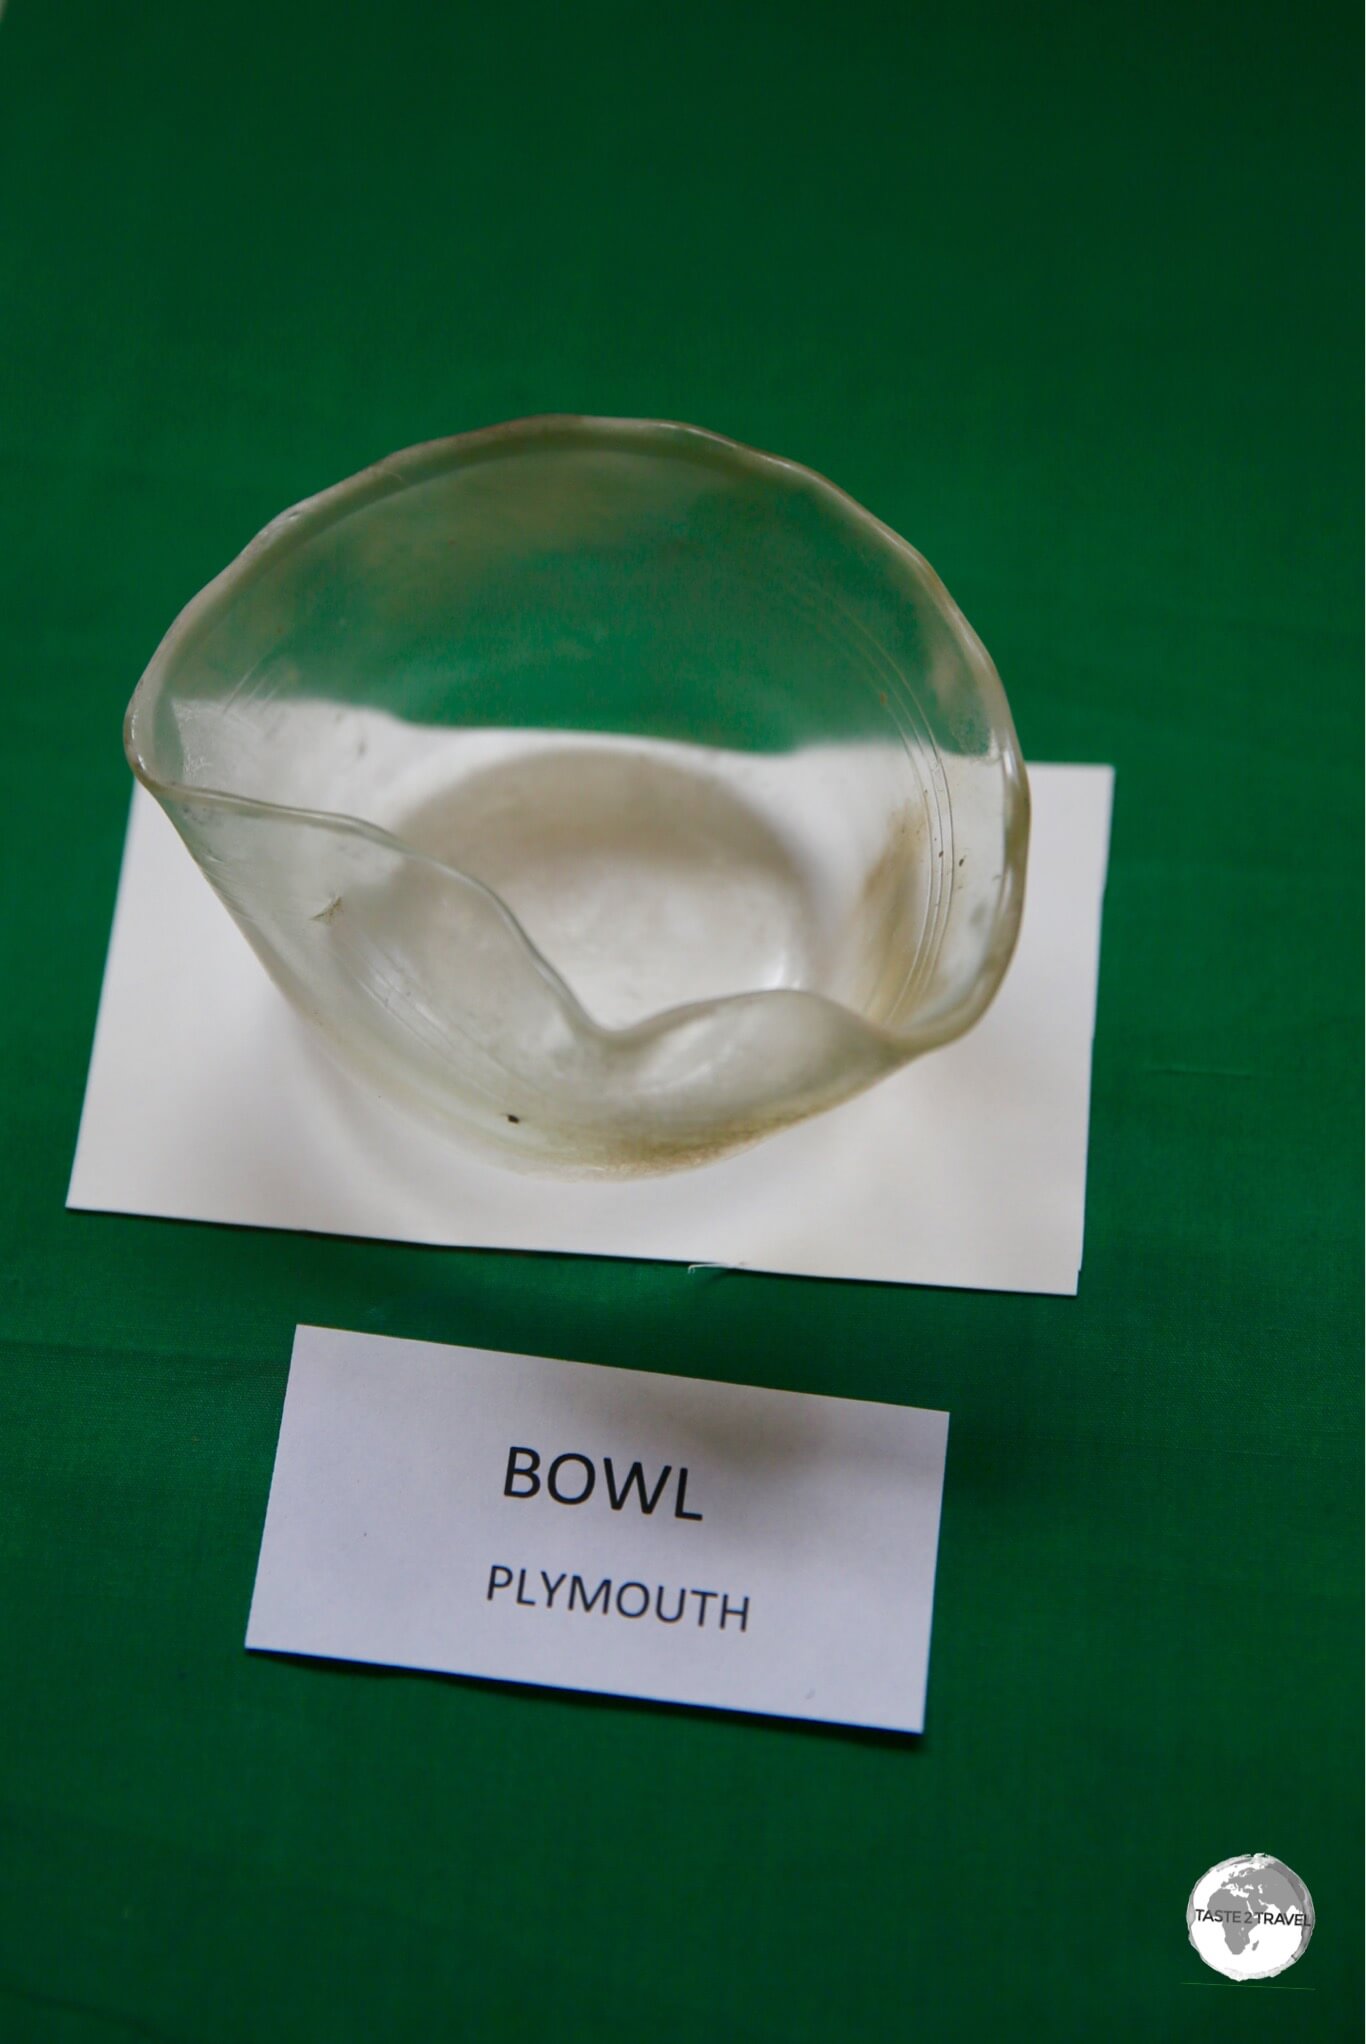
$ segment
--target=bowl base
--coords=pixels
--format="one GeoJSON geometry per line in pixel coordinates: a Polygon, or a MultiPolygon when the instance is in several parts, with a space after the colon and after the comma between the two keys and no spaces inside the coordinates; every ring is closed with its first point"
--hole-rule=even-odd
{"type": "Polygon", "coordinates": [[[778,827],[730,754],[680,760],[684,748],[633,741],[629,746],[582,740],[518,751],[455,780],[392,825],[405,843],[474,877],[498,895],[594,1020],[611,1029],[628,1028],[677,1005],[776,988],[820,989],[830,970],[832,905],[812,858],[795,832],[778,827]]]}

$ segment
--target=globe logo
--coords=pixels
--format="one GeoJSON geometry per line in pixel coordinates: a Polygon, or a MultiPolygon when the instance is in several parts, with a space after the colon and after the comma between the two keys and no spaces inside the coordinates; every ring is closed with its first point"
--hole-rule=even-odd
{"type": "Polygon", "coordinates": [[[1264,1980],[1284,1971],[1302,1956],[1312,1937],[1315,1921],[1312,1899],[1305,1884],[1282,1862],[1266,1853],[1231,1857],[1208,1870],[1194,1886],[1186,1912],[1190,1941],[1206,1964],[1230,1980],[1264,1980]]]}

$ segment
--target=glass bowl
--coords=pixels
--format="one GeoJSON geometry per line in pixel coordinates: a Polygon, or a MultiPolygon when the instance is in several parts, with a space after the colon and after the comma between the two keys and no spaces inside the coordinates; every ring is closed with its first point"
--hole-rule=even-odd
{"type": "Polygon", "coordinates": [[[533,1168],[596,1173],[691,1165],[827,1108],[967,1030],[1005,974],[1020,924],[1028,832],[1027,782],[1004,691],[982,646],[923,558],[839,490],[807,469],[680,424],[549,416],[437,441],[391,457],[279,516],[179,615],[137,686],[124,726],[127,756],[282,989],[354,1073],[426,1119],[533,1168]]]}

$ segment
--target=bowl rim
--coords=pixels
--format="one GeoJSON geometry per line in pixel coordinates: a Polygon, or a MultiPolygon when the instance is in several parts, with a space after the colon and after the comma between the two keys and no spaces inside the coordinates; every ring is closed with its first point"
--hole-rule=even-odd
{"type": "MultiPolygon", "coordinates": [[[[448,873],[489,895],[533,954],[537,964],[589,1026],[606,1038],[628,1036],[661,1020],[657,1015],[624,1030],[607,1029],[589,1016],[562,975],[531,940],[506,902],[471,875],[420,852],[391,831],[344,812],[282,803],[158,775],[139,740],[138,725],[166,685],[188,641],[250,583],[303,543],[365,504],[399,493],[464,460],[570,436],[642,443],[654,439],[702,448],[737,467],[797,485],[902,560],[948,627],[981,692],[992,732],[999,743],[1005,810],[1003,883],[989,944],[971,993],[932,1026],[889,1028],[860,1014],[855,1018],[871,1035],[911,1056],[957,1038],[978,1019],[995,996],[1016,947],[1023,910],[1031,807],[1027,772],[1003,683],[986,648],[934,568],[917,548],[822,473],[791,458],[770,453],[710,429],[677,420],[558,412],[535,414],[411,444],[282,509],[181,608],[163,635],[133,690],[123,720],[123,749],[134,776],[160,804],[286,815],[297,821],[359,835],[448,873]]],[[[828,999],[804,989],[766,989],[762,993],[800,992],[806,999],[828,999]]],[[[756,991],[723,998],[743,1002],[761,997],[756,991]]]]}

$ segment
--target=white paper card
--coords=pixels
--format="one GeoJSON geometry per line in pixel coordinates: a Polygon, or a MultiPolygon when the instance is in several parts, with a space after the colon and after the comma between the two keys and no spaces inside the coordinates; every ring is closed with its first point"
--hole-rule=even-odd
{"type": "Polygon", "coordinates": [[[377,1663],[908,1732],[922,1730],[948,1418],[947,1413],[307,1327],[297,1330],[246,1644],[253,1649],[377,1663]]]}
{"type": "Polygon", "coordinates": [[[337,1072],[306,1026],[295,1018],[149,795],[135,795],[68,1205],[72,1207],[440,1244],[661,1259],[818,1276],[1063,1294],[1076,1292],[1082,1249],[1092,1040],[1113,775],[1109,767],[1032,767],[1033,823],[1025,913],[1017,953],[994,1005],[971,1033],[837,1108],[737,1155],[663,1178],[571,1183],[502,1168],[375,1099],[337,1072]]]}

